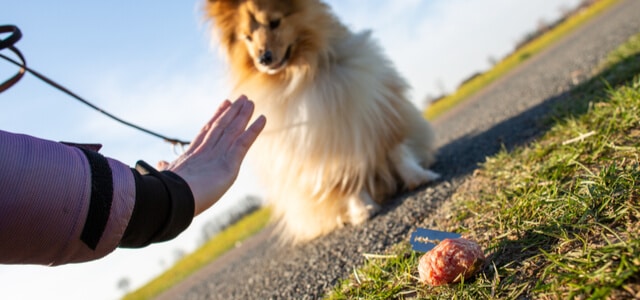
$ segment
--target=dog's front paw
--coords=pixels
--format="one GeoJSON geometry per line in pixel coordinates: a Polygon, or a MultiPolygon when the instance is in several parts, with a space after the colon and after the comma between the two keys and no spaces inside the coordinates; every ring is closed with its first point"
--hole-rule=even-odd
{"type": "Polygon", "coordinates": [[[441,175],[437,173],[427,169],[416,169],[410,176],[408,175],[403,176],[404,185],[407,190],[412,190],[424,184],[432,182],[437,180],[441,178],[441,175]]]}
{"type": "Polygon", "coordinates": [[[372,217],[380,211],[381,207],[377,203],[373,201],[369,194],[365,192],[361,192],[359,196],[353,196],[348,199],[348,207],[346,219],[346,222],[353,225],[358,225],[363,223],[372,217]]]}
{"type": "Polygon", "coordinates": [[[438,180],[441,176],[437,173],[423,167],[421,163],[417,160],[415,155],[412,153],[407,145],[401,144],[390,153],[390,158],[396,169],[400,178],[406,189],[412,190],[421,185],[438,180]]]}
{"type": "Polygon", "coordinates": [[[435,181],[441,178],[441,175],[439,173],[429,170],[425,170],[427,179],[429,181],[435,181]]]}

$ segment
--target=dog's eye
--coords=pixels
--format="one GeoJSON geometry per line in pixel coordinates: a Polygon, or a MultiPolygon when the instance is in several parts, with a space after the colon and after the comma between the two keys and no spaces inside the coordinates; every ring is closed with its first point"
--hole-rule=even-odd
{"type": "Polygon", "coordinates": [[[252,37],[249,35],[244,35],[245,39],[249,42],[253,41],[252,40],[252,37]]]}
{"type": "Polygon", "coordinates": [[[269,22],[269,26],[271,30],[278,28],[280,24],[280,19],[275,19],[277,20],[273,20],[269,22]]]}

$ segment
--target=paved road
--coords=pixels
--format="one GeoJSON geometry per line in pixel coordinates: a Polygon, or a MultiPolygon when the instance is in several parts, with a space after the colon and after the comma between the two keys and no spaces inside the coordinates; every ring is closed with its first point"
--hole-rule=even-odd
{"type": "Polygon", "coordinates": [[[348,227],[305,245],[294,248],[278,246],[267,232],[258,235],[241,247],[227,255],[160,297],[166,299],[314,299],[319,298],[364,262],[363,253],[382,253],[389,246],[408,239],[409,232],[428,217],[486,157],[496,153],[503,145],[509,149],[528,142],[544,130],[539,121],[549,110],[553,103],[564,100],[566,95],[579,82],[591,76],[591,71],[612,49],[640,30],[640,0],[625,0],[573,33],[562,41],[529,61],[434,123],[439,135],[439,161],[433,169],[443,175],[443,180],[408,194],[398,195],[396,201],[363,227],[348,227]]]}

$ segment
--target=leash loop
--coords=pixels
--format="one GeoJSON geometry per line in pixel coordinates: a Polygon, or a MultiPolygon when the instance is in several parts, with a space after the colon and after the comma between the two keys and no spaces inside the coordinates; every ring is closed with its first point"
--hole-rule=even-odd
{"type": "Polygon", "coordinates": [[[4,39],[0,39],[0,50],[7,49],[11,51],[20,59],[21,63],[17,63],[20,67],[19,71],[13,76],[0,84],[0,93],[1,93],[8,89],[20,80],[23,76],[26,71],[26,62],[22,54],[18,49],[14,47],[15,43],[19,41],[22,36],[21,32],[17,26],[11,25],[2,25],[0,28],[0,34],[9,33],[9,36],[4,39]]]}

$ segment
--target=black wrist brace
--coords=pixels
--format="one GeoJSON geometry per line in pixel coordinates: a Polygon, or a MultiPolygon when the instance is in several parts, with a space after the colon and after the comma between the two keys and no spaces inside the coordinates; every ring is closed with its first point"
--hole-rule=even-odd
{"type": "Polygon", "coordinates": [[[120,243],[120,247],[127,248],[141,248],[153,243],[166,241],[174,238],[189,226],[194,216],[195,206],[193,195],[187,183],[178,175],[170,171],[159,172],[143,161],[137,161],[136,168],[132,170],[135,179],[136,191],[136,200],[132,215],[120,243]]]}

